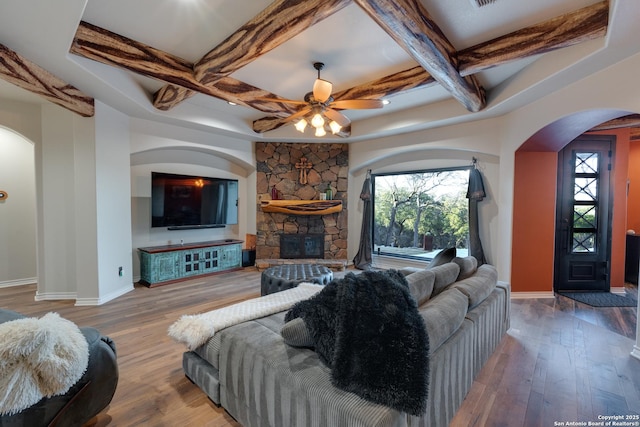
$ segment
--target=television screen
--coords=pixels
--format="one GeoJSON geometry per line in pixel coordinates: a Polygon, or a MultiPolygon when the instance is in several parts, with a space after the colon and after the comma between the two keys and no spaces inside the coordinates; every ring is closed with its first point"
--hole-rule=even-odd
{"type": "Polygon", "coordinates": [[[204,227],[219,226],[238,223],[238,180],[152,172],[151,210],[152,220],[152,227],[204,227]]]}

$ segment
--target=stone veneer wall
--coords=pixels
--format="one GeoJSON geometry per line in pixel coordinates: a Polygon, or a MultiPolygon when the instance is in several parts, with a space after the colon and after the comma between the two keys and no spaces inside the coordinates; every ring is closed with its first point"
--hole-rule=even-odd
{"type": "Polygon", "coordinates": [[[348,144],[339,144],[263,143],[258,141],[255,145],[257,165],[257,226],[256,259],[279,259],[280,234],[314,233],[325,234],[325,242],[324,255],[325,259],[347,259],[347,216],[348,144]],[[292,215],[276,213],[263,213],[260,207],[260,200],[271,200],[271,190],[274,185],[278,191],[280,199],[299,200],[315,200],[319,198],[318,194],[325,191],[329,185],[333,192],[333,199],[342,200],[343,212],[326,215],[292,215]],[[303,156],[314,165],[307,172],[307,185],[300,184],[299,171],[295,166],[303,156]]]}

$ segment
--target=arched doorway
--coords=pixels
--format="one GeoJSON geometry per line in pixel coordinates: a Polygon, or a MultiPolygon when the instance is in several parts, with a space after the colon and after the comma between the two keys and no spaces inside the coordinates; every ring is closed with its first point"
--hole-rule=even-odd
{"type": "MultiPolygon", "coordinates": [[[[556,231],[556,208],[558,153],[563,147],[592,128],[608,120],[628,114],[628,112],[615,112],[603,111],[577,113],[550,124],[530,137],[515,153],[512,258],[512,286],[519,292],[553,293],[556,231]]],[[[615,135],[617,140],[615,174],[612,178],[612,191],[614,203],[612,215],[611,250],[609,269],[611,288],[623,287],[624,281],[624,261],[627,208],[626,207],[626,187],[629,155],[630,130],[625,128],[597,132],[606,135],[615,135]]],[[[636,168],[640,165],[630,166],[636,168]]]]}
{"type": "Polygon", "coordinates": [[[0,127],[0,188],[7,196],[0,201],[0,287],[15,286],[37,282],[36,215],[36,197],[34,144],[17,133],[4,127],[0,127]]]}

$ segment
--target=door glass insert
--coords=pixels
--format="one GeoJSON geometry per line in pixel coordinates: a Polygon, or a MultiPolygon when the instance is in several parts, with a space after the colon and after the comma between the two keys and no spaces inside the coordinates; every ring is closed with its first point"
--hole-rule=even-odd
{"type": "Polygon", "coordinates": [[[597,174],[599,169],[599,158],[598,153],[590,152],[576,152],[575,173],[577,174],[586,173],[590,173],[597,174]]]}
{"type": "Polygon", "coordinates": [[[595,206],[583,206],[579,205],[574,207],[574,228],[591,228],[595,229],[597,226],[597,222],[596,211],[595,206]]]}
{"type": "Polygon", "coordinates": [[[597,199],[597,178],[580,178],[576,177],[575,182],[575,199],[582,201],[593,201],[597,199]]]}
{"type": "Polygon", "coordinates": [[[573,216],[571,246],[572,253],[596,253],[598,244],[597,237],[599,212],[598,195],[598,187],[600,178],[599,174],[601,161],[599,152],[574,152],[574,162],[573,181],[574,179],[573,216]]]}
{"type": "Polygon", "coordinates": [[[595,252],[596,248],[595,243],[595,233],[573,233],[573,241],[572,252],[577,253],[591,253],[595,252]]]}

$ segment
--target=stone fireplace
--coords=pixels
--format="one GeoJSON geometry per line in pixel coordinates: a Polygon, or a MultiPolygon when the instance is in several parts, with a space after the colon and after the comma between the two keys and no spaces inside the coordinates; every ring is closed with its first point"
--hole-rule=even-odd
{"type": "Polygon", "coordinates": [[[256,259],[308,259],[347,260],[347,216],[348,144],[330,144],[266,143],[258,142],[255,144],[257,165],[257,216],[256,259]],[[342,201],[342,211],[321,215],[296,214],[264,212],[261,207],[261,201],[272,199],[272,192],[275,187],[278,199],[291,200],[319,200],[319,193],[326,193],[327,188],[331,188],[333,199],[342,201]],[[292,257],[284,257],[281,253],[283,238],[289,250],[295,245],[302,245],[303,255],[292,257]],[[313,236],[313,248],[310,253],[304,251],[307,244],[304,235],[313,236]],[[304,170],[304,180],[297,165],[311,165],[304,170]]]}

